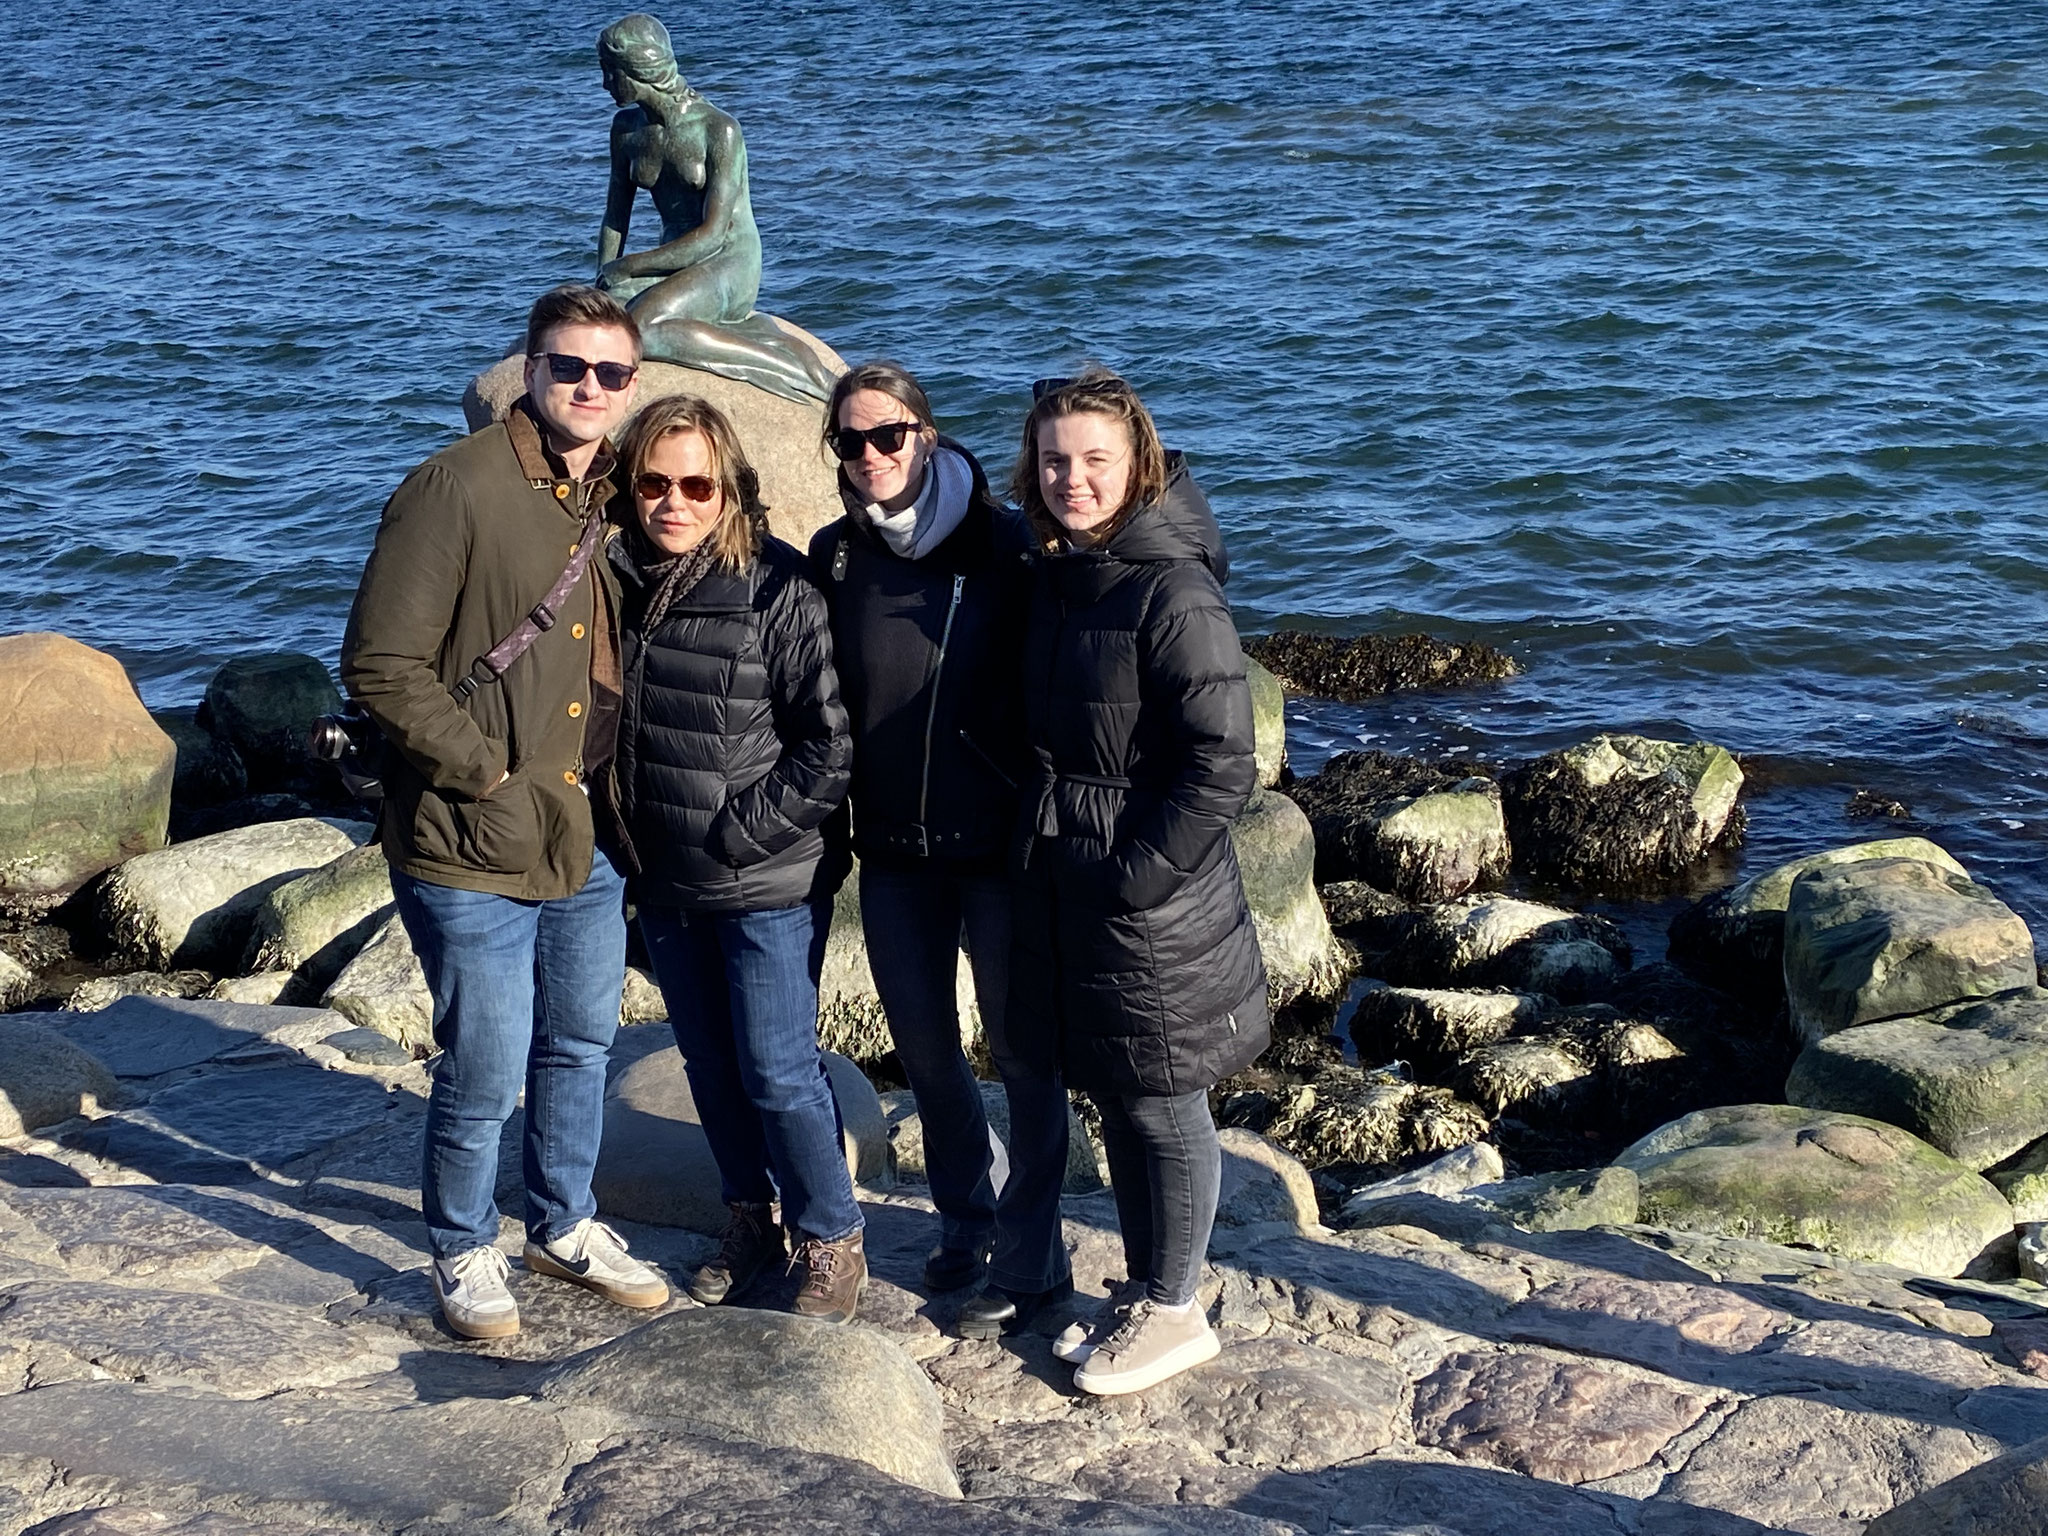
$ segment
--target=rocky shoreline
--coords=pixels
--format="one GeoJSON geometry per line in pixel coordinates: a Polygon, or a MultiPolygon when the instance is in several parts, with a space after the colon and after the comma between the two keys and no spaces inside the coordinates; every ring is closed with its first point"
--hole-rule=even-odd
{"type": "MultiPolygon", "coordinates": [[[[2027,926],[1940,847],[1915,837],[1820,849],[1686,906],[1660,960],[1560,897],[1669,890],[1742,837],[1742,765],[1718,745],[1610,735],[1516,766],[1344,754],[1307,779],[1286,768],[1283,694],[1481,683],[1510,674],[1509,658],[1420,636],[1253,641],[1262,787],[1234,834],[1279,1007],[1273,1050],[1215,1095],[1227,1149],[1226,1190],[1204,1296],[1227,1347],[1215,1364],[1133,1399],[1076,1395],[1039,1335],[981,1345],[950,1336],[958,1296],[923,1296],[917,1278],[932,1229],[917,1116],[894,1071],[850,892],[841,896],[820,1010],[877,1276],[857,1328],[835,1332],[771,1310],[670,1306],[650,1321],[514,1268],[526,1330],[492,1345],[459,1342],[434,1317],[414,1172],[426,1081],[428,1003],[367,823],[303,750],[305,724],[340,701],[312,657],[235,657],[194,712],[146,713],[116,663],[58,636],[0,638],[0,897],[0,1481],[0,1531],[211,1536],[359,1531],[1435,1532],[1435,1536],[2014,1533],[2048,1526],[2048,1000],[2027,926]]],[[[614,1062],[599,1199],[645,1257],[674,1271],[709,1252],[708,1157],[652,984],[633,973],[614,1062]]],[[[1065,1204],[1078,1281],[1096,1295],[1119,1270],[1114,1214],[1082,1113],[1065,1204]]]]}

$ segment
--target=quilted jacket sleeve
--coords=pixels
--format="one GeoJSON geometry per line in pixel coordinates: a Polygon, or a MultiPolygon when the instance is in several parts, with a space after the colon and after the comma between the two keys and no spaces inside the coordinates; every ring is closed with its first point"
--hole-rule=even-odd
{"type": "Polygon", "coordinates": [[[1207,570],[1191,561],[1171,567],[1154,593],[1140,637],[1141,693],[1144,709],[1166,725],[1174,769],[1159,798],[1144,809],[1113,853],[1116,897],[1129,909],[1149,908],[1163,901],[1204,865],[1247,803],[1256,783],[1253,715],[1241,645],[1220,588],[1207,570]]]}
{"type": "Polygon", "coordinates": [[[792,846],[807,832],[822,825],[845,798],[849,787],[852,750],[849,719],[840,695],[826,601],[808,575],[786,567],[769,602],[762,638],[781,753],[768,773],[735,795],[709,827],[711,848],[734,867],[747,867],[792,846]]]}

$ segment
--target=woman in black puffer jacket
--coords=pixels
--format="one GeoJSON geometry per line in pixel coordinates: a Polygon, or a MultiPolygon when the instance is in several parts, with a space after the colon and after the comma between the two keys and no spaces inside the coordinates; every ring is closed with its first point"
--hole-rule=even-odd
{"type": "Polygon", "coordinates": [[[1228,571],[1217,523],[1179,456],[1164,453],[1149,414],[1123,379],[1098,371],[1039,387],[1012,485],[1041,542],[1024,648],[1026,730],[1038,765],[1026,792],[1012,968],[1011,1037],[1036,1042],[1099,1106],[1130,1278],[1101,1324],[1068,1330],[1054,1350],[1079,1364],[1076,1385],[1098,1394],[1139,1391],[1215,1355],[1219,1344],[1194,1300],[1219,1194],[1220,1151],[1206,1090],[1253,1060],[1269,1041],[1265,975],[1229,831],[1255,787],[1253,720],[1242,651],[1220,586],[1228,571]]]}
{"type": "Polygon", "coordinates": [[[608,546],[624,592],[620,745],[605,789],[641,926],[732,1216],[719,1255],[697,1271],[687,1289],[706,1305],[739,1295],[766,1264],[784,1257],[784,1233],[769,1217],[777,1196],[806,1274],[796,1310],[831,1322],[851,1319],[866,1275],[861,1221],[843,1156],[839,1116],[816,1040],[817,986],[834,893],[848,866],[823,829],[847,792],[851,749],[825,606],[800,552],[768,536],[754,478],[728,421],[705,401],[682,395],[645,408],[622,444],[627,486],[623,533],[608,546]]]}

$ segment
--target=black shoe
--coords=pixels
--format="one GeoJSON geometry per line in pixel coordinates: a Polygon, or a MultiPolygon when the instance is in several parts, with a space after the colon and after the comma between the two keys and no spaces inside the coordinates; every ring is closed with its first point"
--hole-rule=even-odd
{"type": "Polygon", "coordinates": [[[924,1278],[928,1289],[937,1292],[961,1290],[980,1284],[986,1275],[989,1261],[989,1249],[986,1243],[978,1243],[970,1248],[959,1248],[940,1245],[931,1251],[925,1263],[924,1278]]]}
{"type": "Polygon", "coordinates": [[[1074,1293],[1070,1277],[1043,1291],[1032,1293],[1012,1291],[992,1284],[964,1303],[959,1316],[958,1332],[965,1339],[989,1340],[1024,1329],[1042,1309],[1070,1300],[1074,1293]]]}
{"type": "Polygon", "coordinates": [[[770,1262],[783,1260],[786,1252],[783,1229],[773,1223],[770,1206],[730,1205],[731,1217],[722,1236],[719,1253],[693,1273],[686,1288],[691,1297],[705,1306],[718,1305],[744,1292],[770,1262]]]}

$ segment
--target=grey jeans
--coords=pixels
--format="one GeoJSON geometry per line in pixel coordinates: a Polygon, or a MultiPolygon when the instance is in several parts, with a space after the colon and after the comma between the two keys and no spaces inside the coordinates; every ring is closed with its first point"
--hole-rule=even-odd
{"type": "Polygon", "coordinates": [[[1180,1306],[1194,1299],[1204,1264],[1220,1192],[1222,1151],[1204,1090],[1180,1096],[1091,1094],[1099,1110],[1129,1278],[1147,1281],[1149,1298],[1163,1305],[1180,1306]]]}

